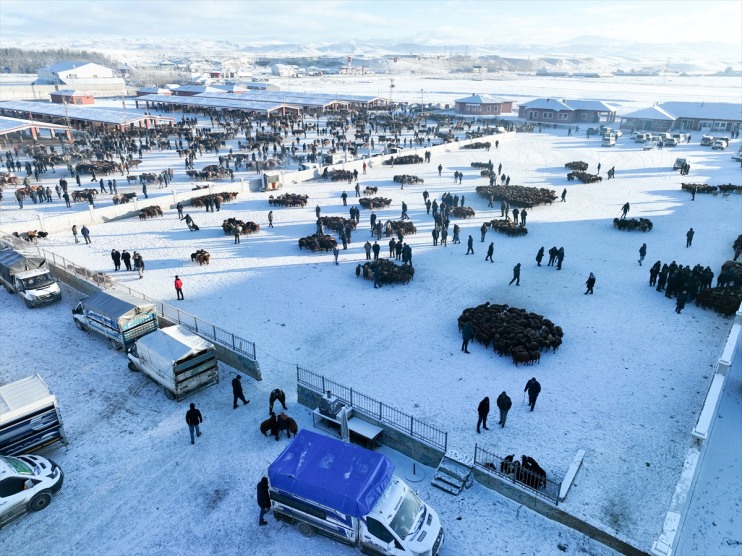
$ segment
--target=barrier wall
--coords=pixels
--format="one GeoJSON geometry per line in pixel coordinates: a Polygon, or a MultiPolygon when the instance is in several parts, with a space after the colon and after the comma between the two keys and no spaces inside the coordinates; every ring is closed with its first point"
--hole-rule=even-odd
{"type": "Polygon", "coordinates": [[[729,369],[736,364],[742,363],[742,311],[738,311],[721,355],[717,363],[715,373],[709,386],[705,401],[696,424],[691,433],[682,471],[665,518],[662,530],[657,540],[653,542],[651,552],[655,556],[671,556],[677,547],[690,503],[691,495],[695,487],[706,452],[707,441],[712,434],[729,369]]]}

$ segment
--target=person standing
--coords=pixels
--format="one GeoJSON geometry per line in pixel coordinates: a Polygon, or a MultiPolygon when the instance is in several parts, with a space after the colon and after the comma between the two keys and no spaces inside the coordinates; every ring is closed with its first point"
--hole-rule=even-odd
{"type": "Polygon", "coordinates": [[[371,252],[372,246],[368,240],[367,241],[364,245],[364,248],[366,256],[366,260],[371,260],[371,252]]]}
{"type": "Polygon", "coordinates": [[[182,220],[183,218],[183,206],[181,202],[178,202],[176,206],[177,211],[179,220],[182,220]]]}
{"type": "Polygon", "coordinates": [[[481,236],[481,242],[483,242],[485,241],[485,237],[488,229],[486,222],[485,224],[484,222],[480,228],[481,236]]]}
{"type": "Polygon", "coordinates": [[[137,270],[140,279],[143,278],[144,268],[144,262],[142,256],[138,252],[134,252],[133,257],[135,271],[137,270]]]}
{"type": "Polygon", "coordinates": [[[90,236],[90,232],[88,228],[84,225],[83,225],[81,229],[81,233],[84,239],[86,244],[90,244],[92,243],[89,236],[90,236]]]}
{"type": "Polygon", "coordinates": [[[334,257],[335,265],[339,265],[338,259],[339,255],[339,250],[337,245],[334,245],[332,250],[334,257]]]}
{"type": "Polygon", "coordinates": [[[694,236],[694,231],[692,226],[686,234],[686,238],[687,240],[686,244],[686,248],[688,248],[692,245],[692,241],[694,236]]]}
{"type": "Polygon", "coordinates": [[[242,229],[240,225],[239,224],[235,224],[232,229],[234,237],[234,244],[239,244],[240,242],[240,235],[242,231],[242,229]]]}
{"type": "Polygon", "coordinates": [[[520,216],[521,226],[526,226],[526,221],[528,213],[527,212],[525,208],[524,207],[521,211],[520,216]]]}
{"type": "Polygon", "coordinates": [[[147,185],[146,182],[143,182],[142,187],[142,192],[146,199],[148,199],[147,189],[147,185]]]}
{"type": "Polygon", "coordinates": [[[561,195],[561,200],[562,202],[566,202],[567,190],[565,187],[561,195]]]}
{"type": "Polygon", "coordinates": [[[245,399],[242,386],[241,379],[241,375],[237,374],[232,381],[233,399],[233,409],[238,408],[237,401],[240,400],[243,402],[243,405],[247,405],[250,401],[245,399]]]}
{"type": "Polygon", "coordinates": [[[473,326],[472,321],[470,320],[463,325],[462,330],[462,336],[463,340],[461,350],[462,351],[468,354],[470,353],[468,350],[468,345],[470,341],[474,337],[473,326]]]}
{"type": "Polygon", "coordinates": [[[272,228],[273,228],[273,210],[269,211],[268,216],[269,227],[272,228]]]}
{"type": "Polygon", "coordinates": [[[184,298],[182,289],[183,285],[182,281],[179,277],[178,275],[175,276],[174,285],[178,300],[183,300],[184,298]]]}
{"type": "Polygon", "coordinates": [[[186,414],[186,423],[188,424],[191,440],[191,444],[195,444],[194,430],[197,438],[201,436],[200,425],[203,421],[202,413],[195,407],[195,403],[191,403],[189,409],[186,414]]]}
{"type": "Polygon", "coordinates": [[[500,414],[500,419],[499,423],[503,429],[504,428],[508,412],[512,406],[512,402],[504,390],[497,398],[497,406],[499,410],[500,414]]]}
{"type": "Polygon", "coordinates": [[[269,512],[271,507],[271,503],[268,485],[268,478],[263,476],[257,486],[257,500],[260,510],[259,525],[262,526],[269,524],[264,519],[265,514],[269,512]]]}
{"type": "Polygon", "coordinates": [[[533,412],[537,398],[541,390],[541,386],[539,382],[533,376],[527,383],[524,389],[524,392],[528,392],[528,396],[530,409],[533,412]]]}
{"type": "Polygon", "coordinates": [[[490,402],[489,397],[484,397],[480,402],[477,409],[478,415],[477,429],[477,433],[481,433],[480,428],[480,424],[485,430],[489,430],[487,426],[487,419],[490,409],[490,402]]]}
{"type": "Polygon", "coordinates": [[[542,246],[539,250],[536,256],[537,266],[541,266],[541,262],[544,257],[545,248],[542,246]]]}
{"type": "Polygon", "coordinates": [[[126,250],[124,250],[121,255],[121,258],[127,271],[131,271],[132,270],[131,261],[131,257],[130,253],[126,250]]]}
{"type": "Polygon", "coordinates": [[[560,247],[557,251],[556,255],[557,265],[557,270],[561,270],[563,261],[565,256],[565,252],[563,247],[560,247]]]}
{"type": "Polygon", "coordinates": [[[678,295],[676,302],[676,306],[675,313],[680,314],[682,310],[685,306],[688,296],[688,295],[686,290],[681,290],[678,295]]]}
{"type": "Polygon", "coordinates": [[[485,259],[485,261],[489,260],[492,264],[494,262],[493,260],[494,246],[494,242],[491,242],[488,248],[487,255],[485,259]]]}
{"type": "Polygon", "coordinates": [[[473,254],[474,254],[473,247],[473,239],[471,235],[469,235],[467,245],[467,250],[466,255],[473,254]]]}
{"type": "Polygon", "coordinates": [[[74,237],[75,241],[75,243],[79,243],[78,234],[78,229],[76,225],[73,225],[72,228],[72,233],[74,237]]]}
{"type": "Polygon", "coordinates": [[[646,243],[642,243],[644,244],[640,247],[639,254],[639,258],[638,262],[641,267],[642,263],[645,258],[647,252],[647,248],[646,243]]]}
{"type": "Polygon", "coordinates": [[[348,196],[346,192],[344,190],[341,195],[342,200],[343,202],[343,206],[347,206],[347,198],[348,196]]]}
{"type": "Polygon", "coordinates": [[[113,261],[114,265],[114,270],[116,271],[120,270],[121,256],[120,252],[115,249],[112,249],[111,253],[111,257],[113,261]]]}
{"type": "Polygon", "coordinates": [[[593,294],[593,288],[595,284],[596,280],[595,276],[591,271],[588,278],[586,281],[587,291],[586,289],[585,295],[589,294],[593,294]]]}
{"type": "Polygon", "coordinates": [[[629,202],[626,202],[622,207],[622,214],[621,218],[625,218],[630,210],[630,206],[629,202]]]}
{"type": "Polygon", "coordinates": [[[520,278],[520,273],[521,263],[517,263],[513,269],[513,277],[509,284],[511,286],[514,281],[516,282],[516,286],[519,286],[520,278]]]}

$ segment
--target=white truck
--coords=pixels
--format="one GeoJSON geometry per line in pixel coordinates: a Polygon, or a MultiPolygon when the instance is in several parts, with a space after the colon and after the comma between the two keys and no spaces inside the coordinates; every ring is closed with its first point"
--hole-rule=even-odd
{"type": "Polygon", "coordinates": [[[39,374],[0,386],[0,455],[12,456],[34,452],[60,442],[66,442],[62,420],[55,397],[39,374]]]}
{"type": "Polygon", "coordinates": [[[2,249],[0,253],[0,280],[9,293],[16,293],[21,296],[25,303],[30,308],[38,307],[61,300],[61,291],[56,280],[51,274],[46,264],[46,258],[26,254],[10,249],[2,249]]]}
{"type": "Polygon", "coordinates": [[[437,556],[443,544],[444,532],[436,512],[420,499],[405,482],[393,474],[395,465],[384,455],[306,430],[301,430],[294,439],[269,467],[268,474],[271,505],[276,518],[295,524],[298,530],[306,536],[320,534],[349,545],[355,546],[366,554],[390,556],[437,556]]]}
{"type": "Polygon", "coordinates": [[[162,387],[167,398],[180,401],[185,395],[219,382],[218,362],[214,345],[179,325],[159,329],[138,339],[128,350],[129,370],[143,372],[162,387]]]}
{"type": "Polygon", "coordinates": [[[109,291],[102,291],[80,301],[72,311],[73,320],[79,329],[85,331],[94,331],[106,337],[117,350],[130,347],[138,338],[158,329],[158,322],[155,304],[124,293],[109,291]]]}

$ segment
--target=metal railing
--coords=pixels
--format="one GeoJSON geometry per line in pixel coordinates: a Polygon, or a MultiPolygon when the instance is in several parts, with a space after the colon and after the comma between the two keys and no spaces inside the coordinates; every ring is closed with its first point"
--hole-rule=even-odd
{"type": "Polygon", "coordinates": [[[226,330],[170,305],[151,298],[135,290],[114,281],[108,274],[101,272],[94,272],[86,268],[74,264],[64,257],[39,247],[35,244],[10,236],[2,236],[2,242],[18,250],[25,250],[34,249],[42,256],[46,258],[48,264],[86,281],[102,289],[118,289],[154,304],[160,317],[170,322],[181,325],[205,338],[252,359],[256,360],[256,352],[255,343],[240,337],[226,330]]]}
{"type": "Polygon", "coordinates": [[[396,408],[387,405],[340,383],[297,366],[297,382],[313,391],[323,394],[329,390],[339,399],[358,412],[396,429],[433,447],[445,452],[447,448],[447,433],[396,408]]]}
{"type": "Polygon", "coordinates": [[[558,505],[561,481],[556,482],[544,474],[535,473],[522,465],[520,460],[513,457],[513,461],[506,460],[494,454],[475,444],[474,464],[480,469],[505,481],[512,482],[532,494],[558,505]]]}

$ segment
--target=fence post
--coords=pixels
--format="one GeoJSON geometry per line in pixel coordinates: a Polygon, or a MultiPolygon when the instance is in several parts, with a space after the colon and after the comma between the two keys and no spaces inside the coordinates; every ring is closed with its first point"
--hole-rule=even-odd
{"type": "Polygon", "coordinates": [[[325,379],[324,375],[321,377],[322,381],[322,393],[324,394],[326,392],[325,385],[325,379]]]}
{"type": "MultiPolygon", "coordinates": [[[[478,443],[475,443],[474,458],[474,462],[475,466],[477,464],[478,450],[478,443]]],[[[447,433],[446,436],[447,438],[447,433]]]]}
{"type": "Polygon", "coordinates": [[[383,405],[381,401],[379,401],[379,420],[382,421],[382,409],[383,405]]]}
{"type": "Polygon", "coordinates": [[[350,392],[350,406],[353,407],[353,390],[351,387],[350,392]]]}
{"type": "Polygon", "coordinates": [[[216,332],[215,325],[212,324],[213,337],[215,341],[217,337],[216,332]]]}
{"type": "Polygon", "coordinates": [[[448,452],[447,451],[447,432],[444,432],[444,453],[448,452]]]}
{"type": "MultiPolygon", "coordinates": [[[[180,314],[180,310],[178,308],[176,311],[177,314],[178,324],[181,324],[180,314]]],[[[163,303],[163,307],[164,309],[164,305],[163,303]]]]}
{"type": "Polygon", "coordinates": [[[414,417],[412,416],[410,416],[410,435],[413,436],[414,436],[414,417]]]}
{"type": "MultiPolygon", "coordinates": [[[[235,341],[235,337],[233,333],[231,334],[232,338],[232,345],[233,349],[236,349],[235,341]]],[[[297,372],[297,378],[298,376],[298,370],[297,372]]]]}
{"type": "Polygon", "coordinates": [[[194,318],[194,322],[195,330],[198,334],[198,319],[196,318],[194,318]]]}

